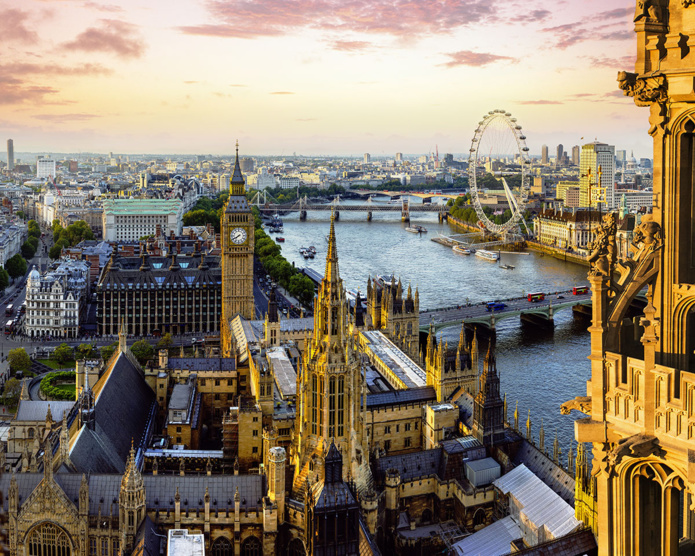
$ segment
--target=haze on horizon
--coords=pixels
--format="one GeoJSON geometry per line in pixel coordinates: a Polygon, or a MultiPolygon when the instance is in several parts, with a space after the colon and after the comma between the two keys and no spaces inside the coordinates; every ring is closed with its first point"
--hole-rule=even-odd
{"type": "Polygon", "coordinates": [[[16,152],[81,152],[230,154],[237,138],[245,155],[352,155],[368,152],[377,158],[395,153],[466,152],[481,115],[499,107],[511,112],[524,128],[531,154],[539,155],[542,143],[553,153],[558,142],[568,149],[596,138],[639,156],[651,156],[651,141],[646,132],[645,113],[617,89],[616,72],[634,69],[633,3],[624,0],[540,1],[531,4],[517,0],[353,0],[180,0],[176,2],[121,0],[105,3],[86,0],[0,0],[0,139],[13,138],[16,152]]]}

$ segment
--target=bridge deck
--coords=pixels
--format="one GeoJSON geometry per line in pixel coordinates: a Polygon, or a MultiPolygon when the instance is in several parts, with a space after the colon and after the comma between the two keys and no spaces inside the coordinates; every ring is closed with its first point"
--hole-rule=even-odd
{"type": "Polygon", "coordinates": [[[591,303],[591,293],[573,295],[571,290],[546,294],[546,299],[538,302],[529,302],[526,297],[494,300],[507,306],[503,309],[493,312],[488,312],[486,302],[470,305],[465,304],[446,308],[422,311],[420,315],[420,329],[424,331],[429,329],[431,322],[437,331],[443,328],[460,325],[461,321],[472,324],[479,323],[491,327],[501,320],[525,314],[531,315],[535,314],[550,319],[556,311],[577,305],[591,303]]]}

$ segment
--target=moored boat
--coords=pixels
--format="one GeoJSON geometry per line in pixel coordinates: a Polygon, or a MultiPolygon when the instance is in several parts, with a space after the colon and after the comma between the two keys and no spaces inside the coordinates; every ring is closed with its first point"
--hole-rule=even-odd
{"type": "Polygon", "coordinates": [[[461,245],[456,245],[453,247],[453,251],[460,254],[466,255],[470,255],[474,252],[472,250],[468,248],[461,245]]]}
{"type": "Polygon", "coordinates": [[[507,264],[504,264],[500,265],[500,268],[508,270],[512,270],[515,269],[515,266],[507,264]]]}
{"type": "Polygon", "coordinates": [[[499,258],[499,253],[497,252],[480,249],[478,249],[475,254],[478,257],[491,261],[496,262],[499,258]]]}
{"type": "Polygon", "coordinates": [[[276,236],[276,238],[275,238],[277,242],[285,242],[285,238],[283,237],[276,236]]]}
{"type": "Polygon", "coordinates": [[[425,227],[418,225],[415,225],[407,227],[406,226],[405,230],[412,233],[427,233],[427,229],[425,227]]]}

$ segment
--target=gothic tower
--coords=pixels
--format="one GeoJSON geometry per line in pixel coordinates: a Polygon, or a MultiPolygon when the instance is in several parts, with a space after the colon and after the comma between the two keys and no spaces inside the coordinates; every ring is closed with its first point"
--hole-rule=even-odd
{"type": "Polygon", "coordinates": [[[690,42],[695,26],[695,3],[691,0],[639,0],[634,19],[637,47],[635,71],[618,73],[618,85],[625,95],[633,97],[637,106],[649,108],[649,132],[653,141],[653,211],[643,216],[633,235],[630,258],[623,263],[616,260],[616,213],[607,214],[591,246],[589,281],[592,289],[591,376],[586,392],[563,406],[563,413],[576,408],[589,416],[574,422],[577,442],[593,444],[592,482],[577,474],[582,504],[576,516],[593,526],[601,554],[679,554],[685,543],[695,541],[695,322],[695,91],[695,50],[690,42]],[[631,319],[627,313],[634,299],[646,288],[647,304],[640,319],[631,319]],[[595,488],[595,496],[586,489],[595,488]]]}
{"type": "Polygon", "coordinates": [[[320,285],[314,304],[314,330],[304,355],[299,388],[298,430],[295,436],[294,457],[295,472],[294,492],[301,497],[305,496],[307,479],[312,483],[324,479],[324,460],[331,442],[335,443],[344,460],[342,468],[345,480],[349,476],[358,480],[368,472],[367,454],[364,450],[363,421],[361,409],[362,376],[353,338],[348,329],[349,310],[342,281],[339,275],[334,219],[332,215],[324,279],[320,285]]]}
{"type": "Polygon", "coordinates": [[[146,513],[144,481],[135,461],[135,450],[131,444],[130,454],[126,465],[126,469],[122,478],[119,496],[119,519],[122,553],[127,554],[131,552],[135,535],[146,513]]]}
{"type": "Polygon", "coordinates": [[[479,391],[474,400],[473,429],[473,435],[481,442],[486,445],[493,445],[502,442],[505,436],[504,427],[504,404],[500,396],[500,382],[496,367],[493,344],[491,339],[484,362],[483,371],[480,377],[479,391]]]}
{"type": "Polygon", "coordinates": [[[473,367],[471,355],[466,344],[465,324],[462,323],[458,346],[455,352],[449,350],[448,345],[440,341],[437,345],[433,326],[431,323],[424,355],[424,366],[427,378],[427,384],[434,387],[438,402],[446,401],[460,387],[474,397],[477,393],[478,367],[473,367]]]}
{"type": "Polygon", "coordinates": [[[238,313],[247,319],[253,319],[255,315],[253,289],[254,247],[255,243],[254,230],[254,217],[246,198],[245,182],[240,169],[237,143],[235,164],[233,174],[230,180],[230,188],[229,197],[220,222],[222,243],[222,345],[224,353],[228,356],[231,350],[230,320],[238,313]]]}

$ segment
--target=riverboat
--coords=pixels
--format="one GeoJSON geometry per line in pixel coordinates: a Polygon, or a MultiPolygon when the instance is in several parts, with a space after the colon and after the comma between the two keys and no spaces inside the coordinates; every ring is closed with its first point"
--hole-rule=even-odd
{"type": "Polygon", "coordinates": [[[478,249],[475,254],[476,256],[481,258],[487,260],[495,262],[499,260],[499,253],[497,252],[480,249],[478,249]]]}
{"type": "Polygon", "coordinates": [[[466,255],[470,255],[476,251],[465,247],[461,245],[456,245],[453,247],[453,251],[460,254],[466,255]]]}
{"type": "Polygon", "coordinates": [[[421,234],[419,233],[427,233],[427,229],[425,227],[418,225],[413,225],[415,226],[409,226],[404,229],[408,232],[421,234]]]}
{"type": "Polygon", "coordinates": [[[285,242],[285,238],[283,237],[276,236],[278,237],[275,238],[277,242],[281,242],[279,243],[285,242]]]}
{"type": "Polygon", "coordinates": [[[511,270],[515,269],[515,266],[507,264],[504,264],[500,265],[500,268],[507,270],[511,270]]]}
{"type": "Polygon", "coordinates": [[[386,276],[378,275],[377,273],[376,278],[377,282],[381,285],[390,287],[395,285],[396,284],[396,280],[395,276],[391,275],[392,276],[386,276]]]}

